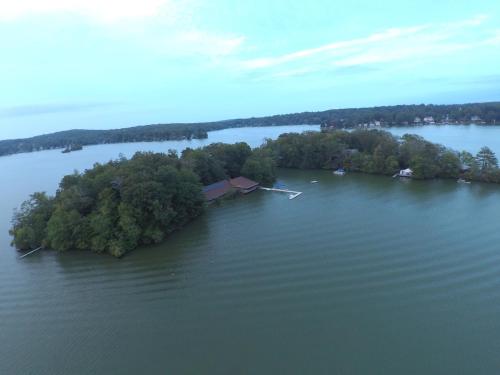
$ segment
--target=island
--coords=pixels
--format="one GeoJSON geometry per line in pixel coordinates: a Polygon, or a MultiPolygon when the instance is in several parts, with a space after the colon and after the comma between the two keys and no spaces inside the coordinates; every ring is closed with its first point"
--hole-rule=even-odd
{"type": "Polygon", "coordinates": [[[98,165],[82,173],[75,173],[64,177],[55,196],[51,197],[42,192],[35,193],[15,212],[10,233],[13,237],[12,243],[17,249],[28,250],[42,247],[60,251],[77,250],[88,250],[98,253],[106,253],[119,257],[140,246],[162,242],[173,232],[179,230],[203,213],[209,201],[225,197],[229,190],[245,193],[253,191],[257,185],[270,186],[275,182],[277,168],[344,170],[348,172],[377,174],[390,176],[406,170],[412,170],[407,177],[423,179],[441,178],[500,183],[500,171],[496,156],[488,147],[483,147],[475,156],[465,151],[459,152],[427,141],[421,137],[409,134],[399,138],[386,131],[359,129],[354,131],[330,130],[321,132],[287,133],[252,150],[246,143],[227,144],[217,143],[198,149],[185,149],[180,156],[174,150],[167,153],[138,152],[130,159],[122,158],[98,165]]]}
{"type": "Polygon", "coordinates": [[[76,151],[79,151],[83,149],[83,146],[79,144],[71,144],[67,146],[66,147],[62,152],[63,153],[68,153],[76,151]]]}
{"type": "Polygon", "coordinates": [[[375,128],[398,126],[414,126],[440,124],[469,124],[496,125],[500,124],[500,102],[459,104],[451,105],[403,105],[360,108],[334,109],[316,112],[307,112],[241,119],[236,119],[213,122],[195,123],[180,123],[145,125],[121,129],[105,130],[70,130],[23,139],[4,140],[0,142],[0,156],[18,153],[31,152],[50,149],[63,148],[71,144],[79,144],[84,146],[99,144],[177,140],[203,139],[208,137],[207,132],[231,128],[246,127],[278,126],[297,125],[320,125],[325,129],[375,128]]]}

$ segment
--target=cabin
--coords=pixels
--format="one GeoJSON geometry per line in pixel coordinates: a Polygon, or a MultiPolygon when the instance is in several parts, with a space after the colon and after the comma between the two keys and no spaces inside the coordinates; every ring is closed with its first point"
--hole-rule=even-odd
{"type": "Polygon", "coordinates": [[[227,180],[223,180],[212,184],[207,186],[204,186],[202,191],[205,196],[205,199],[210,202],[215,200],[223,196],[229,192],[232,188],[232,185],[227,180]]]}
{"type": "Polygon", "coordinates": [[[259,185],[260,184],[256,182],[247,178],[241,176],[232,179],[229,181],[232,187],[237,189],[240,193],[246,194],[251,192],[257,189],[259,185]]]}
{"type": "Polygon", "coordinates": [[[413,172],[410,168],[406,168],[408,169],[400,170],[399,175],[399,177],[404,177],[411,178],[413,176],[413,172]]]}
{"type": "Polygon", "coordinates": [[[237,191],[246,194],[251,192],[257,189],[260,184],[256,182],[244,177],[237,177],[232,179],[220,181],[203,187],[203,194],[205,195],[205,199],[210,202],[222,197],[231,191],[237,191]]]}

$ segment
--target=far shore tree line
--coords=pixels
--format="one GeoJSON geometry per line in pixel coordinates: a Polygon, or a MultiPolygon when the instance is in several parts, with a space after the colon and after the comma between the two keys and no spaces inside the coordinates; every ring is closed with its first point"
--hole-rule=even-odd
{"type": "Polygon", "coordinates": [[[299,125],[320,125],[324,127],[343,128],[355,128],[364,124],[378,124],[382,126],[408,126],[421,124],[428,118],[432,118],[432,122],[455,124],[500,124],[500,103],[496,102],[447,105],[409,105],[387,106],[367,108],[357,108],[335,109],[317,112],[306,112],[212,122],[198,123],[185,123],[157,124],[110,130],[70,130],[23,139],[4,140],[0,141],[0,156],[25,152],[31,152],[50,149],[64,148],[74,144],[85,146],[89,145],[118,143],[202,139],[207,138],[210,131],[232,128],[249,127],[299,125]],[[422,121],[416,123],[417,118],[422,121]]]}
{"type": "Polygon", "coordinates": [[[268,140],[260,147],[253,150],[245,143],[228,144],[216,143],[200,149],[185,149],[180,156],[176,152],[160,153],[138,152],[130,159],[122,158],[103,164],[98,164],[82,173],[74,173],[63,178],[54,197],[41,192],[35,193],[15,212],[10,232],[13,237],[12,243],[17,249],[26,250],[44,247],[60,251],[75,250],[89,250],[119,257],[139,246],[162,242],[174,231],[179,230],[204,212],[205,204],[202,186],[242,175],[265,185],[272,185],[275,180],[276,167],[304,169],[331,169],[344,168],[354,172],[389,175],[408,167],[414,171],[413,177],[419,179],[444,178],[464,178],[475,181],[500,183],[500,171],[495,154],[485,146],[475,156],[466,151],[458,152],[427,141],[417,135],[406,135],[400,138],[382,130],[359,130],[351,131],[337,130],[329,132],[286,133],[275,140],[268,140]]]}

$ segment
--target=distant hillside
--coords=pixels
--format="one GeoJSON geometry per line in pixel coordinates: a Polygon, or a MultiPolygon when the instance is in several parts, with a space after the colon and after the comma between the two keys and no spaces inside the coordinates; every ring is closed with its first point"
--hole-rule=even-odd
{"type": "Polygon", "coordinates": [[[363,108],[336,109],[318,112],[307,112],[254,118],[229,120],[214,122],[186,124],[157,124],[110,130],[72,130],[43,135],[30,138],[0,141],[0,156],[18,153],[66,147],[73,144],[86,145],[133,142],[177,140],[184,139],[202,139],[207,137],[207,132],[229,128],[313,124],[336,128],[346,128],[374,126],[404,126],[437,123],[462,124],[476,123],[485,124],[500,124],[500,102],[462,104],[452,105],[405,105],[363,108]]]}

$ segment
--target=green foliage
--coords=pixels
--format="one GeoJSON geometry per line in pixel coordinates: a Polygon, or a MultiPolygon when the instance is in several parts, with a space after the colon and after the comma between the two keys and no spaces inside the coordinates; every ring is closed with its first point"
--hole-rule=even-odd
{"type": "Polygon", "coordinates": [[[44,193],[34,193],[30,198],[22,204],[20,210],[15,212],[12,222],[12,227],[9,232],[13,237],[12,245],[19,249],[24,250],[34,249],[46,245],[45,241],[47,230],[47,222],[53,213],[54,207],[54,199],[49,197],[44,193]]]}
{"type": "Polygon", "coordinates": [[[202,213],[205,203],[201,186],[242,174],[265,184],[272,184],[275,178],[275,165],[273,159],[263,150],[252,151],[245,142],[232,145],[214,144],[198,150],[186,149],[180,159],[174,150],[167,154],[137,153],[129,160],[123,158],[104,164],[98,164],[81,174],[76,172],[63,178],[55,197],[50,199],[43,193],[34,194],[14,216],[12,229],[13,243],[18,249],[31,249],[42,245],[59,251],[78,250],[89,250],[99,253],[107,253],[119,257],[141,245],[160,243],[172,232],[181,228],[202,213]]]}
{"type": "Polygon", "coordinates": [[[293,133],[283,134],[275,141],[269,141],[262,147],[270,155],[272,155],[279,167],[309,169],[332,168],[332,166],[341,164],[345,156],[346,146],[342,143],[344,132],[332,133],[307,132],[302,134],[293,133]]]}
{"type": "Polygon", "coordinates": [[[183,151],[182,156],[183,159],[189,168],[199,176],[203,185],[208,185],[227,178],[226,173],[224,169],[223,162],[211,156],[208,151],[200,149],[193,150],[189,148],[183,151]]]}
{"type": "Polygon", "coordinates": [[[258,182],[263,185],[271,186],[275,181],[275,164],[272,158],[264,156],[259,156],[255,155],[247,159],[241,170],[241,174],[246,177],[253,180],[258,182]]]}
{"type": "Polygon", "coordinates": [[[446,178],[454,178],[463,177],[470,179],[488,182],[500,182],[497,158],[488,148],[483,148],[475,159],[471,154],[466,152],[458,153],[427,141],[420,136],[407,134],[399,139],[387,132],[379,130],[357,130],[350,132],[334,130],[326,132],[297,134],[295,133],[283,134],[276,141],[268,140],[262,149],[275,160],[277,166],[291,168],[323,168],[336,169],[340,167],[353,171],[376,174],[392,175],[400,170],[408,167],[413,170],[413,177],[417,179],[446,178]],[[464,166],[468,167],[469,171],[463,172],[464,166]]]}
{"type": "Polygon", "coordinates": [[[498,168],[498,162],[497,158],[493,152],[492,150],[487,147],[482,147],[480,151],[478,153],[476,157],[476,161],[482,173],[483,172],[487,172],[492,170],[493,169],[498,168]]]}
{"type": "Polygon", "coordinates": [[[137,153],[131,160],[120,159],[103,165],[99,164],[84,173],[67,176],[61,181],[60,188],[53,199],[39,193],[32,196],[31,200],[25,202],[14,218],[11,233],[14,237],[13,244],[20,249],[28,249],[43,245],[59,251],[78,250],[90,250],[100,253],[106,252],[115,256],[121,256],[140,245],[161,242],[171,232],[181,228],[191,220],[202,213],[204,206],[204,201],[198,176],[182,164],[176,155],[170,154],[137,153]]]}
{"type": "Polygon", "coordinates": [[[240,176],[242,167],[247,159],[252,153],[251,148],[245,142],[240,142],[235,144],[214,143],[202,149],[210,155],[210,156],[218,161],[223,167],[227,175],[232,178],[240,176]]]}

